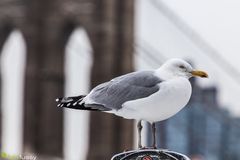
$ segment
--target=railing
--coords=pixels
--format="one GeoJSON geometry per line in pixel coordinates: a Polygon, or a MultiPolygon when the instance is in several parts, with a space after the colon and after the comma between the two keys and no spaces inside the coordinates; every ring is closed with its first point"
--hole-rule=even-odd
{"type": "Polygon", "coordinates": [[[143,149],[141,150],[134,150],[120,153],[114,156],[113,156],[111,160],[190,160],[187,156],[183,155],[183,154],[172,151],[167,150],[155,149],[143,149]]]}

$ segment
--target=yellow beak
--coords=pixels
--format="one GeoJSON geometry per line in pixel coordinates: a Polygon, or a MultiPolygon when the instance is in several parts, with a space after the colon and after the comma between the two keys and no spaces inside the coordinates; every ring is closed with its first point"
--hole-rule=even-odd
{"type": "Polygon", "coordinates": [[[208,78],[208,74],[206,72],[198,70],[193,70],[195,71],[190,72],[193,76],[197,76],[203,78],[208,78]]]}

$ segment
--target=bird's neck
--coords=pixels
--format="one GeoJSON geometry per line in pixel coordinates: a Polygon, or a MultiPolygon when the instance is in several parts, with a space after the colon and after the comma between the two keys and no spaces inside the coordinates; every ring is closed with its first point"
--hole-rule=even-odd
{"type": "Polygon", "coordinates": [[[169,72],[167,72],[167,70],[162,69],[164,68],[160,68],[155,71],[156,76],[160,77],[162,80],[166,80],[174,78],[174,75],[169,72]]]}

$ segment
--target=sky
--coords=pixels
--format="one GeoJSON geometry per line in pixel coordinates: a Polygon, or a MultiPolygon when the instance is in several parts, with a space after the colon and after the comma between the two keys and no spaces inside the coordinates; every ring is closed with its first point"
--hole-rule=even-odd
{"type": "Polygon", "coordinates": [[[25,62],[26,47],[24,43],[22,35],[18,32],[13,32],[9,37],[3,48],[1,57],[0,61],[1,67],[0,67],[2,75],[2,116],[2,144],[4,144],[2,150],[8,153],[17,153],[21,150],[22,136],[22,109],[22,105],[23,101],[22,97],[23,93],[24,73],[25,66],[23,65],[25,62]]]}
{"type": "Polygon", "coordinates": [[[166,4],[177,14],[189,25],[195,30],[211,45],[218,50],[220,54],[230,62],[237,68],[239,68],[239,58],[238,54],[240,50],[240,44],[239,46],[240,36],[240,22],[239,18],[240,10],[239,12],[240,6],[240,1],[236,0],[201,0],[196,1],[186,0],[165,0],[164,3],[166,4]]]}

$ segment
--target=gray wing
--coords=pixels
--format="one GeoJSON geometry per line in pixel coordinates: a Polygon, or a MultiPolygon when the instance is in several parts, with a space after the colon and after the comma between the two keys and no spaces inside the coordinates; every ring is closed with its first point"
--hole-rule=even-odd
{"type": "Polygon", "coordinates": [[[143,98],[147,97],[151,95],[159,90],[159,86],[157,84],[161,82],[162,80],[158,78],[158,77],[154,75],[153,71],[142,71],[138,72],[134,72],[115,78],[112,80],[108,82],[102,84],[96,87],[92,90],[88,96],[88,97],[93,103],[91,104],[85,103],[85,105],[99,105],[106,108],[105,110],[113,110],[111,109],[117,110],[121,108],[122,108],[122,104],[127,101],[143,98]]]}

